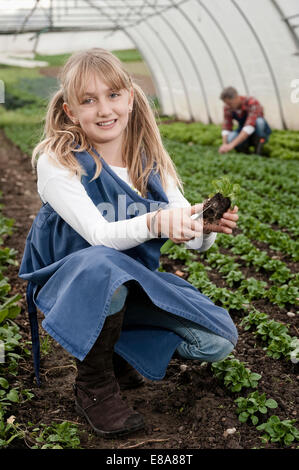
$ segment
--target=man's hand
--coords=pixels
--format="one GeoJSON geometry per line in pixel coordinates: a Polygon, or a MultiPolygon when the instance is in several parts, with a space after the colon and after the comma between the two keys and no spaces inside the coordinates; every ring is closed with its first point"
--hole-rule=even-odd
{"type": "Polygon", "coordinates": [[[219,149],[218,152],[221,153],[226,153],[230,151],[243,142],[247,139],[248,139],[249,135],[246,131],[241,130],[241,131],[235,139],[231,142],[227,144],[227,143],[222,144],[219,149]]]}
{"type": "Polygon", "coordinates": [[[223,144],[219,147],[218,152],[222,154],[225,153],[229,152],[230,151],[234,148],[234,144],[233,146],[232,143],[227,143],[223,144]]]}

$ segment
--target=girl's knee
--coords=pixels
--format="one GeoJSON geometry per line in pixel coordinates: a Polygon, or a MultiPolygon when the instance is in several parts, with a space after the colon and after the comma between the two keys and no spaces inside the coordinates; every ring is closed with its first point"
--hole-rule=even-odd
{"type": "Polygon", "coordinates": [[[210,357],[209,362],[215,362],[220,361],[224,359],[231,353],[234,348],[234,345],[228,340],[227,339],[220,336],[217,336],[217,341],[216,339],[214,350],[210,357]]]}
{"type": "Polygon", "coordinates": [[[205,362],[217,362],[222,360],[230,354],[234,348],[234,345],[228,340],[218,335],[214,334],[210,334],[207,340],[198,342],[201,344],[194,344],[184,341],[177,347],[177,353],[182,357],[186,359],[190,359],[199,360],[205,362]]]}
{"type": "Polygon", "coordinates": [[[111,299],[110,308],[108,315],[110,315],[120,311],[123,307],[125,303],[128,292],[128,288],[123,284],[122,284],[115,290],[113,295],[111,299]]]}

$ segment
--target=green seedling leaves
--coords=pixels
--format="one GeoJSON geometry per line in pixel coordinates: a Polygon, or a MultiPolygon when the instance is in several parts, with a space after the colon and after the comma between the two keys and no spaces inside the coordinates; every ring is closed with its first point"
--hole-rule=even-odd
{"type": "Polygon", "coordinates": [[[295,420],[285,420],[281,421],[275,414],[269,418],[267,422],[257,426],[257,430],[264,431],[262,438],[263,442],[279,442],[284,444],[288,447],[293,442],[299,440],[299,433],[298,429],[294,426],[295,420]]]}
{"type": "Polygon", "coordinates": [[[257,424],[259,420],[258,413],[265,414],[267,413],[268,409],[273,409],[278,407],[277,402],[272,399],[267,399],[265,393],[260,395],[257,391],[248,394],[247,398],[243,397],[240,397],[235,400],[235,402],[238,406],[236,411],[239,416],[239,420],[242,422],[246,422],[249,417],[253,425],[257,424]]]}
{"type": "Polygon", "coordinates": [[[209,195],[209,198],[214,196],[214,194],[219,192],[224,196],[222,197],[226,197],[230,198],[231,202],[231,207],[235,207],[233,206],[236,205],[238,197],[240,193],[240,185],[231,183],[231,182],[227,176],[220,177],[222,178],[212,180],[212,185],[214,189],[214,193],[209,195]]]}
{"type": "Polygon", "coordinates": [[[235,359],[233,355],[229,355],[225,360],[217,362],[211,363],[212,370],[216,377],[223,381],[226,387],[233,392],[238,392],[244,387],[249,388],[256,388],[261,377],[261,375],[256,373],[252,373],[250,369],[246,368],[245,363],[240,362],[239,360],[235,359]]]}
{"type": "Polygon", "coordinates": [[[80,448],[80,439],[78,435],[78,429],[77,425],[65,421],[61,423],[55,423],[49,426],[44,426],[40,428],[36,428],[32,431],[31,435],[35,440],[38,443],[31,448],[35,449],[39,448],[42,449],[63,449],[69,448],[73,449],[80,448]]]}

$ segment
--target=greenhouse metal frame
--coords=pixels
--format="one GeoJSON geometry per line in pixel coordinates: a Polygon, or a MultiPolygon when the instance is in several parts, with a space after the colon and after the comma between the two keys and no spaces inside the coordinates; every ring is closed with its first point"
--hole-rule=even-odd
{"type": "Polygon", "coordinates": [[[188,121],[192,120],[207,123],[218,123],[222,121],[223,105],[219,96],[224,87],[232,85],[242,94],[255,96],[264,105],[266,117],[272,127],[279,129],[299,129],[298,108],[291,99],[292,85],[299,76],[299,0],[209,0],[106,0],[47,0],[31,1],[17,0],[13,2],[0,1],[0,33],[19,34],[30,31],[38,35],[50,31],[122,30],[136,45],[151,71],[163,113],[188,121]],[[6,8],[9,2],[14,8],[6,8]]]}

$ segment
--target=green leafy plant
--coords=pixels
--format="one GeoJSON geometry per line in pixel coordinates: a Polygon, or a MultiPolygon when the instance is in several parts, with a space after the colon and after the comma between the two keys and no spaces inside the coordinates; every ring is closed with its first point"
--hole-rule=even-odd
{"type": "Polygon", "coordinates": [[[244,279],[241,283],[239,290],[243,293],[245,292],[248,299],[249,300],[262,298],[264,296],[265,288],[268,284],[266,282],[260,281],[252,277],[249,277],[251,278],[244,279]]]}
{"type": "Polygon", "coordinates": [[[274,286],[265,292],[264,296],[272,302],[276,304],[280,307],[284,307],[287,303],[294,304],[298,304],[299,293],[299,289],[297,287],[290,285],[284,284],[281,286],[274,286]]]}
{"type": "MultiPolygon", "coordinates": [[[[163,254],[167,254],[170,259],[174,259],[176,260],[178,259],[186,262],[191,261],[195,258],[195,257],[194,253],[190,250],[187,249],[184,244],[175,244],[171,241],[170,240],[164,245],[167,245],[166,246],[161,253],[163,254]]],[[[162,249],[165,246],[163,245],[162,249]]]]}
{"type": "Polygon", "coordinates": [[[160,253],[163,254],[167,254],[170,249],[171,248],[175,245],[173,241],[169,239],[169,240],[166,241],[162,246],[160,250],[160,253]]]}
{"type": "Polygon", "coordinates": [[[18,266],[18,262],[19,261],[15,260],[15,255],[17,254],[17,250],[10,248],[0,248],[0,269],[3,270],[6,268],[6,265],[11,265],[18,266]]]}
{"type": "Polygon", "coordinates": [[[17,367],[18,361],[22,356],[15,351],[22,348],[21,343],[22,338],[20,334],[20,328],[11,320],[7,320],[0,328],[0,341],[2,341],[4,347],[6,364],[6,370],[15,376],[17,372],[17,367]]]}
{"type": "Polygon", "coordinates": [[[265,443],[270,441],[273,442],[279,442],[284,444],[288,446],[293,442],[299,440],[299,432],[297,428],[293,425],[296,421],[295,419],[291,420],[285,420],[281,421],[275,414],[269,418],[267,422],[257,426],[257,429],[265,432],[261,438],[265,443]]]}
{"type": "MultiPolygon", "coordinates": [[[[221,177],[212,181],[212,185],[216,194],[218,192],[222,194],[222,196],[230,198],[232,208],[237,202],[237,200],[240,193],[240,185],[231,183],[230,179],[226,176],[221,177]]],[[[210,193],[209,198],[213,196],[215,194],[211,194],[210,193]]]]}
{"type": "Polygon", "coordinates": [[[256,334],[261,336],[261,338],[265,341],[269,339],[273,339],[273,338],[281,336],[287,333],[288,329],[287,325],[281,323],[271,319],[269,319],[258,324],[256,330],[256,334]]]}
{"type": "MultiPolygon", "coordinates": [[[[5,217],[0,213],[0,245],[4,244],[3,243],[3,239],[2,237],[9,235],[11,235],[13,231],[13,225],[15,221],[14,219],[9,219],[5,217]]],[[[0,190],[0,198],[1,198],[3,193],[0,190]]],[[[0,210],[2,206],[3,205],[0,205],[0,210]]]]}
{"type": "Polygon", "coordinates": [[[12,297],[13,298],[6,299],[5,297],[4,302],[5,303],[0,303],[0,323],[1,323],[6,319],[15,319],[19,314],[21,310],[21,309],[17,304],[16,302],[21,299],[21,295],[17,294],[12,297]]]}
{"type": "Polygon", "coordinates": [[[3,407],[12,404],[9,402],[13,402],[16,403],[20,400],[18,392],[16,388],[9,389],[9,385],[8,381],[4,378],[0,376],[0,401],[3,407]]]}
{"type": "Polygon", "coordinates": [[[240,397],[235,400],[235,402],[238,406],[236,411],[239,416],[239,422],[246,422],[250,418],[253,425],[257,424],[259,420],[258,416],[255,414],[259,413],[266,414],[268,410],[268,408],[271,409],[277,408],[277,403],[275,400],[266,398],[266,394],[264,393],[260,395],[258,391],[254,391],[246,397],[240,397]]]}
{"type": "Polygon", "coordinates": [[[17,389],[20,387],[12,388],[10,390],[8,381],[3,377],[0,377],[0,400],[2,407],[9,406],[11,405],[11,402],[16,403],[24,402],[30,400],[34,395],[31,391],[27,389],[23,389],[20,391],[17,389]]]}
{"type": "Polygon", "coordinates": [[[244,328],[245,331],[249,330],[251,327],[256,326],[268,320],[269,316],[266,314],[258,311],[254,309],[253,311],[252,311],[246,316],[242,319],[241,324],[244,328]]]}
{"type": "Polygon", "coordinates": [[[39,427],[34,428],[30,435],[35,440],[37,444],[33,445],[32,449],[50,449],[68,449],[66,448],[76,449],[80,448],[80,439],[78,435],[78,426],[74,424],[65,421],[57,424],[55,423],[49,426],[39,427]]]}
{"type": "Polygon", "coordinates": [[[244,317],[241,323],[245,330],[249,330],[253,325],[256,329],[254,336],[260,336],[262,340],[268,343],[264,349],[267,351],[267,355],[276,359],[283,357],[290,359],[293,363],[297,363],[299,358],[299,340],[295,337],[291,337],[288,333],[288,326],[282,323],[269,319],[269,315],[254,310],[244,317]]]}
{"type": "Polygon", "coordinates": [[[241,362],[230,354],[227,358],[221,361],[212,363],[211,368],[216,377],[222,380],[227,388],[233,392],[239,392],[243,387],[247,387],[256,388],[261,377],[261,375],[256,373],[251,372],[250,369],[246,368],[244,363],[241,362]]]}
{"type": "Polygon", "coordinates": [[[274,358],[274,359],[278,359],[283,356],[289,359],[293,359],[292,362],[296,363],[296,358],[298,357],[298,353],[294,352],[294,348],[293,337],[285,333],[281,335],[273,338],[269,342],[267,348],[266,346],[267,355],[274,358]]]}
{"type": "Polygon", "coordinates": [[[264,321],[258,324],[256,330],[255,335],[259,335],[263,340],[268,342],[266,349],[268,355],[273,358],[278,359],[282,356],[289,358],[291,353],[294,349],[292,345],[292,337],[288,333],[288,326],[276,321],[270,320],[264,321]]]}
{"type": "Polygon", "coordinates": [[[40,345],[40,348],[42,356],[46,356],[51,351],[52,341],[50,336],[46,334],[43,338],[40,345]]]}
{"type": "Polygon", "coordinates": [[[224,276],[227,284],[228,286],[233,287],[234,285],[235,284],[244,279],[244,276],[240,270],[236,270],[232,269],[229,273],[224,276]]]}

